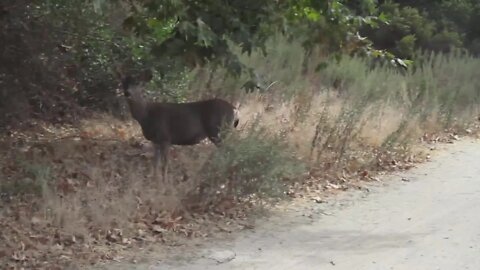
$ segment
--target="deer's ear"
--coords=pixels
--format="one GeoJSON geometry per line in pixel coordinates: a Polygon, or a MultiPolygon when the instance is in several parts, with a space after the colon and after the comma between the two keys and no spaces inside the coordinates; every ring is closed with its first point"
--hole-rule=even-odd
{"type": "Polygon", "coordinates": [[[115,64],[113,67],[113,72],[117,79],[121,79],[122,80],[125,76],[125,66],[121,64],[115,64]]]}
{"type": "Polygon", "coordinates": [[[131,76],[127,76],[123,78],[122,79],[121,84],[124,91],[125,96],[130,96],[130,94],[131,94],[129,90],[133,82],[133,78],[131,76]]]}
{"type": "Polygon", "coordinates": [[[139,80],[143,81],[144,82],[148,82],[152,80],[153,76],[153,74],[151,70],[150,69],[146,69],[142,71],[139,76],[139,80]]]}

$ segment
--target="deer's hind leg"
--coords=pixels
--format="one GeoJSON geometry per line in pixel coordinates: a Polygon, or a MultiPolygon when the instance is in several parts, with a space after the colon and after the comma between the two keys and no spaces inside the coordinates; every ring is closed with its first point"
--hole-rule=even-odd
{"type": "Polygon", "coordinates": [[[207,132],[208,137],[216,146],[220,146],[224,138],[223,137],[229,133],[232,126],[235,127],[238,125],[238,121],[237,116],[238,112],[234,111],[231,115],[227,114],[222,116],[217,116],[212,119],[208,125],[207,132]]]}
{"type": "Polygon", "coordinates": [[[159,146],[160,145],[154,144],[154,155],[152,167],[153,173],[152,172],[153,178],[153,179],[156,183],[158,180],[158,166],[160,161],[161,151],[161,150],[159,146]]]}
{"type": "Polygon", "coordinates": [[[170,145],[169,143],[165,142],[158,144],[154,144],[154,148],[155,154],[154,152],[153,171],[154,179],[159,182],[158,175],[158,171],[159,163],[161,163],[161,177],[162,177],[161,181],[163,182],[167,181],[167,177],[168,157],[168,153],[170,145]]]}
{"type": "Polygon", "coordinates": [[[167,174],[168,166],[168,157],[170,146],[170,144],[168,143],[163,143],[159,145],[161,156],[161,161],[162,179],[164,183],[167,182],[168,182],[167,174]]]}
{"type": "Polygon", "coordinates": [[[220,132],[221,134],[221,123],[212,123],[208,126],[207,131],[207,135],[210,141],[216,145],[216,146],[220,146],[222,140],[220,132]]]}
{"type": "Polygon", "coordinates": [[[220,146],[222,140],[221,139],[219,136],[210,136],[208,137],[211,142],[216,146],[218,146],[216,147],[220,146]]]}

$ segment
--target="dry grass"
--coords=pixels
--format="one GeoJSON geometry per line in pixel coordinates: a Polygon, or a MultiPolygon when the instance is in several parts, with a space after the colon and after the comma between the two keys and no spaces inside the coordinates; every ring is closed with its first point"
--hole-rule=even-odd
{"type": "MultiPolygon", "coordinates": [[[[199,218],[192,201],[186,200],[201,180],[197,176],[215,149],[211,144],[204,144],[192,147],[176,147],[171,154],[170,177],[175,180],[175,185],[152,183],[149,177],[151,154],[149,144],[141,137],[139,127],[133,122],[124,123],[105,116],[100,118],[83,121],[78,128],[66,129],[47,128],[44,136],[35,135],[39,140],[25,134],[23,148],[9,148],[2,160],[2,179],[10,179],[2,183],[15,181],[37,186],[33,192],[20,184],[6,191],[15,193],[2,195],[10,202],[0,209],[3,226],[15,226],[15,230],[5,228],[2,234],[7,262],[35,266],[67,265],[75,261],[94,262],[100,259],[114,259],[126,248],[158,242],[171,241],[173,235],[200,236],[207,235],[213,227],[209,215],[199,218]],[[168,195],[163,195],[165,189],[172,192],[168,195]],[[72,252],[83,256],[72,256],[72,252]]],[[[375,152],[392,132],[398,129],[400,123],[393,108],[385,108],[377,118],[366,112],[354,127],[360,131],[354,136],[349,136],[348,147],[344,147],[345,142],[340,135],[329,141],[329,146],[322,149],[322,153],[317,159],[310,156],[315,128],[326,108],[310,106],[301,120],[298,119],[297,99],[279,104],[264,104],[260,95],[248,99],[240,109],[243,137],[252,123],[265,128],[271,134],[281,136],[293,148],[292,152],[300,159],[309,164],[309,176],[300,176],[298,183],[315,181],[317,190],[323,190],[347,185],[340,179],[357,178],[365,170],[378,170],[376,162],[372,162],[381,152],[375,152]],[[336,155],[343,146],[346,160],[337,166],[327,165],[336,155]]],[[[224,217],[243,218],[246,212],[237,202],[227,199],[217,203],[210,211],[224,217]]],[[[330,128],[324,135],[339,132],[332,130],[341,111],[342,102],[335,97],[327,108],[327,116],[324,125],[330,128]]],[[[318,93],[310,99],[315,103],[320,104],[330,97],[318,93]]],[[[386,165],[396,157],[401,152],[393,152],[383,157],[386,165]]],[[[296,194],[305,189],[303,184],[294,188],[296,194]]],[[[414,138],[419,133],[411,133],[414,138]]]]}
{"type": "MultiPolygon", "coordinates": [[[[421,85],[422,73],[405,77],[384,70],[375,70],[368,73],[360,70],[359,60],[352,59],[322,73],[326,78],[314,75],[287,74],[292,81],[275,84],[268,93],[243,95],[240,109],[240,127],[226,148],[218,149],[208,143],[190,147],[174,147],[170,154],[170,183],[151,182],[151,147],[143,138],[137,123],[130,121],[124,122],[104,115],[82,121],[75,126],[57,126],[43,123],[27,131],[12,131],[11,135],[2,137],[0,163],[0,193],[3,203],[0,207],[0,241],[5,244],[0,249],[0,264],[35,268],[71,265],[76,261],[82,264],[119,258],[123,251],[156,243],[172,244],[179,235],[187,237],[202,237],[217,231],[225,231],[225,226],[217,227],[219,223],[233,225],[244,224],[248,211],[267,200],[262,195],[269,189],[285,189],[290,196],[316,196],[320,193],[347,189],[361,181],[375,180],[376,173],[388,170],[407,169],[427,157],[414,146],[423,141],[432,142],[453,140],[457,133],[475,133],[479,124],[470,125],[478,116],[478,105],[475,99],[474,84],[468,81],[458,101],[445,94],[450,89],[430,90],[430,96],[421,100],[418,107],[409,89],[421,85]],[[323,80],[326,87],[330,78],[349,78],[341,93],[317,85],[323,80]],[[294,177],[281,169],[294,164],[291,157],[306,167],[294,177]],[[285,154],[284,159],[274,159],[278,164],[270,162],[269,153],[254,152],[257,148],[285,154]],[[198,197],[197,189],[205,183],[213,184],[208,196],[198,197]],[[232,183],[238,190],[246,185],[255,190],[242,193],[229,192],[227,186],[232,183]],[[211,161],[226,161],[223,168],[212,166],[211,161]],[[249,165],[238,169],[235,164],[241,162],[249,165]],[[384,84],[387,79],[398,83],[384,84]],[[286,97],[281,93],[290,93],[292,98],[286,97]]],[[[281,70],[270,75],[284,76],[289,72],[279,65],[281,70]]],[[[302,70],[294,66],[296,73],[302,70]]]]}
{"type": "Polygon", "coordinates": [[[70,265],[76,261],[85,263],[114,258],[126,248],[158,242],[172,242],[177,234],[193,237],[203,236],[218,227],[208,227],[209,221],[228,214],[242,218],[244,208],[238,210],[231,206],[223,209],[224,205],[216,205],[213,209],[218,212],[199,219],[192,219],[196,214],[193,203],[187,200],[187,196],[197,184],[195,174],[207,159],[210,151],[215,147],[206,144],[197,146],[174,149],[171,154],[171,177],[176,183],[154,183],[150,177],[151,154],[148,144],[144,141],[136,124],[116,121],[107,116],[84,121],[75,127],[61,129],[45,125],[41,135],[38,130],[30,134],[22,133],[22,147],[8,148],[10,139],[5,139],[1,163],[2,199],[5,204],[0,207],[2,249],[2,265],[11,265],[49,268],[58,265],[70,265]],[[165,189],[170,192],[165,196],[165,189]]]}

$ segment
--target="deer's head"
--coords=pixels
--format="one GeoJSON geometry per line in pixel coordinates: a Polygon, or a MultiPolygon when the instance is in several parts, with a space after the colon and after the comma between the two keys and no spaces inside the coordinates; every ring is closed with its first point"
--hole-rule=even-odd
{"type": "Polygon", "coordinates": [[[132,91],[131,87],[133,83],[133,78],[129,75],[122,79],[121,83],[124,94],[124,95],[128,100],[128,98],[132,98],[132,91]]]}
{"type": "Polygon", "coordinates": [[[124,95],[127,100],[132,117],[139,122],[142,122],[147,115],[147,103],[144,98],[141,92],[131,76],[128,75],[121,80],[121,84],[123,91],[124,95]]]}
{"type": "Polygon", "coordinates": [[[128,99],[140,98],[141,96],[138,85],[143,84],[150,81],[153,77],[152,71],[148,69],[142,71],[133,76],[125,72],[126,67],[123,65],[118,65],[115,70],[116,74],[121,81],[121,86],[123,90],[124,96],[128,99]]]}
{"type": "Polygon", "coordinates": [[[152,73],[148,70],[141,72],[138,76],[134,77],[130,75],[125,76],[121,76],[121,85],[123,90],[124,96],[128,99],[143,99],[143,96],[140,90],[141,87],[145,85],[145,83],[151,80],[152,78],[152,73]]]}

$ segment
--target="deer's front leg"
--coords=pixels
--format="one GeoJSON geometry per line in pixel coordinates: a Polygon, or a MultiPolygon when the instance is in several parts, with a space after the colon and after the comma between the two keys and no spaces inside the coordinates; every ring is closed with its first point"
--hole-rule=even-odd
{"type": "Polygon", "coordinates": [[[161,157],[162,167],[161,166],[162,174],[162,179],[163,183],[167,183],[168,179],[167,177],[168,163],[168,157],[170,145],[169,143],[163,143],[159,145],[160,159],[161,157]]]}
{"type": "Polygon", "coordinates": [[[153,173],[152,171],[153,179],[154,181],[158,181],[158,167],[160,160],[161,155],[162,155],[160,146],[156,144],[154,144],[154,155],[152,167],[153,173]]]}

